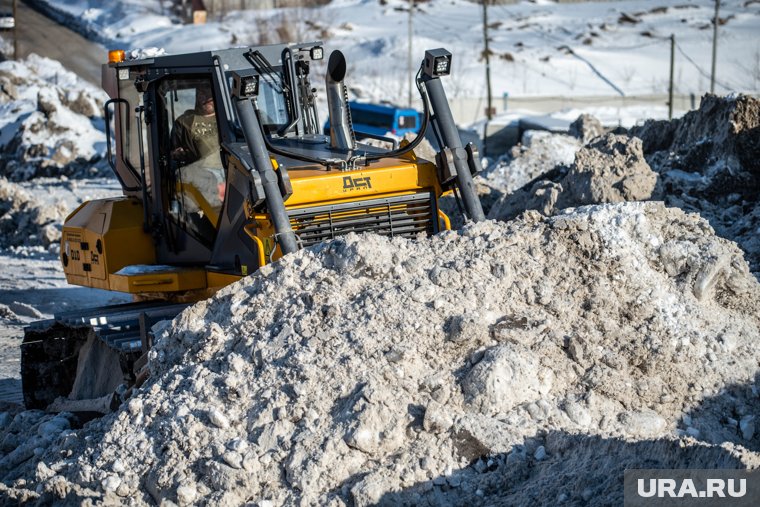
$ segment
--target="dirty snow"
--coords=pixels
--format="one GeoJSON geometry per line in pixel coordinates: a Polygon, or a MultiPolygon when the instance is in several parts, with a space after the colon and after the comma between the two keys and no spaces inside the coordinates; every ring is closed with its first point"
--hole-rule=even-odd
{"type": "MultiPolygon", "coordinates": [[[[699,213],[709,221],[719,235],[736,241],[743,249],[753,272],[760,272],[760,201],[758,191],[760,187],[760,134],[760,100],[744,95],[723,98],[707,95],[702,98],[700,108],[672,121],[650,121],[625,133],[607,135],[593,140],[575,154],[572,164],[547,157],[541,145],[525,144],[512,150],[513,155],[505,158],[486,173],[483,183],[499,195],[489,212],[491,218],[512,219],[525,209],[534,209],[548,215],[565,208],[587,204],[628,200],[662,200],[668,205],[699,213]],[[536,168],[531,181],[525,176],[522,188],[514,189],[513,179],[524,172],[525,167],[536,168]]],[[[567,142],[568,137],[542,133],[543,145],[567,142]]],[[[557,155],[560,150],[549,150],[557,155]]]]}
{"type": "Polygon", "coordinates": [[[736,245],[715,235],[704,219],[655,203],[625,203],[582,208],[547,219],[534,212],[507,224],[490,221],[417,241],[353,235],[287,257],[191,308],[158,330],[160,338],[151,354],[151,379],[118,411],[77,431],[68,428],[66,416],[38,416],[37,430],[29,434],[26,411],[4,427],[4,438],[15,443],[0,463],[4,484],[17,486],[6,494],[50,501],[92,498],[114,503],[133,497],[140,505],[167,499],[180,504],[226,505],[253,502],[366,505],[402,501],[435,504],[444,492],[451,505],[482,498],[522,503],[535,493],[523,486],[542,475],[542,493],[578,502],[587,495],[575,484],[545,474],[565,458],[576,462],[575,475],[604,472],[613,479],[595,487],[596,504],[620,503],[622,465],[653,463],[677,467],[720,456],[725,467],[759,466],[758,435],[741,432],[735,421],[758,415],[754,391],[758,360],[760,289],[736,245]],[[590,448],[617,448],[615,457],[589,456],[590,448]],[[738,397],[723,397],[726,387],[745,386],[738,397]]]}
{"type": "MultiPolygon", "coordinates": [[[[519,147],[485,173],[481,185],[512,220],[485,222],[417,241],[353,235],[291,255],[190,308],[172,322],[160,324],[150,362],[152,377],[115,412],[83,426],[77,415],[22,411],[20,406],[0,402],[0,495],[7,500],[145,505],[167,500],[179,505],[398,504],[435,505],[561,503],[601,505],[622,504],[622,471],[627,468],[757,468],[760,464],[760,435],[757,431],[760,298],[757,189],[757,100],[735,95],[727,99],[704,98],[701,109],[676,122],[649,123],[631,134],[594,132],[591,119],[583,119],[575,137],[529,132],[519,147]],[[528,197],[542,204],[527,212],[504,203],[535,187],[528,197]]],[[[50,127],[41,156],[24,161],[28,169],[5,173],[17,182],[0,180],[2,247],[0,322],[20,335],[20,325],[61,306],[108,301],[109,294],[65,288],[55,252],[61,214],[85,197],[119,193],[114,183],[83,179],[58,181],[33,178],[70,167],[50,158],[79,137],[87,141],[76,153],[98,153],[98,118],[75,110],[82,118],[68,122],[75,84],[57,85],[49,64],[35,66],[34,60],[6,69],[39,84],[16,101],[50,127]],[[81,129],[54,136],[58,119],[81,129]],[[25,288],[37,298],[29,304],[19,295],[25,288]]],[[[703,56],[709,1],[636,14],[640,2],[616,2],[601,18],[587,56],[614,42],[642,42],[637,31],[684,16],[685,45],[703,56]],[[638,23],[619,23],[622,8],[632,12],[638,23]]],[[[568,35],[557,28],[567,12],[588,12],[589,6],[552,6],[557,14],[547,15],[543,5],[520,4],[503,30],[564,41],[588,29],[574,24],[568,35]]],[[[402,38],[392,35],[364,40],[355,53],[380,58],[402,47],[402,38]]],[[[744,11],[729,1],[725,13],[738,35],[756,28],[756,3],[744,11]]],[[[176,30],[174,41],[198,45],[188,34],[224,33],[225,47],[234,34],[213,26],[176,30]]],[[[660,47],[652,44],[632,66],[629,91],[637,89],[640,76],[660,47]]],[[[398,95],[399,82],[376,80],[373,90],[354,90],[354,94],[398,95]]],[[[167,36],[158,31],[113,37],[147,42],[167,36]]],[[[120,21],[128,31],[141,12],[136,0],[120,21]]],[[[456,1],[449,12],[476,18],[472,4],[456,1]]],[[[521,64],[537,56],[541,45],[514,51],[521,64]]],[[[386,4],[383,22],[401,25],[393,4],[386,4]]],[[[369,7],[367,2],[334,2],[346,12],[369,7]]],[[[451,84],[465,93],[480,86],[474,79],[451,84]]],[[[592,82],[572,64],[566,78],[592,82]]],[[[82,18],[98,27],[100,12],[92,9],[82,18]]],[[[568,63],[561,53],[547,56],[559,68],[568,63]]],[[[1,378],[0,387],[18,387],[13,378],[1,378]]],[[[495,37],[497,50],[506,51],[506,37],[495,37]]],[[[419,47],[443,45],[426,37],[419,47]]],[[[347,25],[339,29],[347,33],[367,26],[347,25]]]]}
{"type": "Polygon", "coordinates": [[[102,105],[105,100],[104,92],[87,83],[62,67],[60,63],[34,54],[22,62],[6,61],[0,63],[0,175],[19,182],[41,176],[98,176],[110,172],[104,159],[105,140],[102,105]]]}

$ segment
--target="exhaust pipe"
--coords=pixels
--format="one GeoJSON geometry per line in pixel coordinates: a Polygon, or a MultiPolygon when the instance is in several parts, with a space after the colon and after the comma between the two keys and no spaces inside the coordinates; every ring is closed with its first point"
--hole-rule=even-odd
{"type": "Polygon", "coordinates": [[[336,50],[331,53],[328,63],[326,78],[326,92],[328,104],[328,110],[330,125],[330,141],[333,148],[344,150],[354,150],[356,146],[355,138],[351,127],[349,110],[346,98],[345,86],[343,82],[347,69],[345,57],[341,51],[336,50]]]}

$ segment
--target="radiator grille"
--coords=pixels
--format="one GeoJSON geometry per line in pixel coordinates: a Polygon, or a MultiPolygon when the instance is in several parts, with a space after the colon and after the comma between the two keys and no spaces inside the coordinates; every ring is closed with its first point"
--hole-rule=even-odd
{"type": "Polygon", "coordinates": [[[302,209],[289,211],[291,225],[300,240],[302,246],[306,247],[352,232],[358,233],[371,232],[383,235],[411,237],[423,232],[431,234],[438,231],[437,216],[433,198],[430,193],[371,200],[302,209]]]}

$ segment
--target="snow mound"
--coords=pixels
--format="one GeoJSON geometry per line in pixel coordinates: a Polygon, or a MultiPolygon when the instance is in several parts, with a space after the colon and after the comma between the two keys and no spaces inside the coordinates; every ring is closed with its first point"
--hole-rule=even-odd
{"type": "Polygon", "coordinates": [[[582,147],[582,143],[574,137],[542,131],[526,131],[522,138],[521,144],[512,148],[509,154],[503,156],[490,167],[484,171],[476,181],[487,186],[500,196],[514,192],[532,180],[559,166],[568,166],[573,163],[576,152],[582,147]]]}
{"type": "Polygon", "coordinates": [[[579,139],[583,144],[587,144],[593,139],[600,136],[605,133],[605,129],[600,121],[592,115],[586,114],[582,114],[570,125],[569,134],[579,139]]]}
{"type": "Polygon", "coordinates": [[[61,236],[62,222],[70,211],[69,207],[62,201],[51,205],[42,203],[31,194],[16,184],[0,177],[0,249],[19,247],[39,246],[49,249],[57,249],[61,236]]]}
{"type": "Polygon", "coordinates": [[[623,203],[585,207],[547,219],[532,211],[509,223],[487,221],[418,241],[351,235],[286,257],[183,312],[174,322],[161,324],[150,361],[151,379],[117,412],[76,431],[47,415],[33,424],[7,417],[0,438],[25,452],[3,449],[0,470],[9,497],[124,502],[229,505],[248,503],[357,505],[413,503],[474,502],[530,503],[532,494],[597,505],[621,503],[623,467],[759,466],[760,436],[737,430],[741,417],[760,416],[752,393],[760,359],[760,288],[735,244],[715,236],[704,219],[655,203],[623,203]],[[720,396],[735,385],[732,396],[720,396]]]}
{"type": "Polygon", "coordinates": [[[12,180],[21,181],[42,176],[58,176],[81,177],[102,175],[111,171],[104,158],[105,138],[101,106],[106,97],[104,93],[63,68],[59,62],[31,54],[25,61],[7,61],[0,63],[0,174],[12,180]]]}
{"type": "Polygon", "coordinates": [[[696,211],[708,219],[718,234],[736,241],[745,252],[753,272],[760,272],[760,99],[742,95],[722,98],[707,94],[702,99],[699,109],[671,122],[649,122],[631,132],[644,140],[644,152],[649,163],[660,175],[663,190],[658,197],[671,206],[676,206],[688,211],[696,211]]]}
{"type": "MultiPolygon", "coordinates": [[[[705,95],[698,110],[686,114],[683,118],[670,121],[650,121],[629,131],[629,140],[620,135],[610,134],[592,141],[579,151],[572,166],[568,168],[566,162],[551,162],[551,156],[534,179],[515,189],[508,179],[494,179],[489,187],[500,196],[490,208],[489,218],[511,219],[527,208],[549,215],[565,208],[587,204],[628,200],[662,200],[669,206],[698,213],[709,221],[719,235],[737,242],[744,251],[753,273],[760,273],[760,164],[760,100],[743,95],[724,97],[705,95]]],[[[508,174],[520,174],[520,166],[515,161],[498,170],[508,174]]],[[[565,142],[567,136],[544,134],[548,143],[565,142]]],[[[543,160],[527,149],[527,160],[543,160]]]]}
{"type": "Polygon", "coordinates": [[[728,171],[760,175],[760,99],[744,95],[721,97],[708,94],[703,97],[698,110],[689,112],[682,118],[669,121],[647,121],[643,126],[633,128],[630,133],[644,140],[644,151],[662,172],[674,169],[696,173],[708,177],[715,177],[728,171]]]}
{"type": "Polygon", "coordinates": [[[506,220],[511,219],[526,210],[537,210],[546,215],[551,215],[562,209],[596,203],[610,203],[651,199],[658,178],[644,159],[641,140],[620,135],[608,134],[596,139],[579,150],[571,167],[565,172],[562,167],[556,168],[516,192],[504,196],[489,210],[489,217],[506,220]],[[561,172],[567,173],[560,178],[561,172]]]}

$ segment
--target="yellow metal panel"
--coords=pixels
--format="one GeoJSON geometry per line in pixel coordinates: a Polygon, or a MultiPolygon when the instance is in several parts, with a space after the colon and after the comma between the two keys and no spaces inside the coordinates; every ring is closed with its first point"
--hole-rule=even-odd
{"type": "MultiPolygon", "coordinates": [[[[254,224],[248,224],[244,226],[244,230],[249,237],[256,243],[257,247],[259,265],[257,268],[264,266],[266,263],[266,258],[264,244],[260,238],[256,236],[255,232],[255,228],[254,224]]],[[[243,274],[247,274],[244,270],[243,274]]]]}
{"type": "Polygon", "coordinates": [[[155,264],[155,254],[152,239],[143,230],[143,217],[142,206],[138,200],[122,197],[90,201],[82,204],[67,219],[63,228],[61,247],[65,273],[68,283],[110,290],[119,290],[111,286],[109,274],[115,272],[128,265],[143,264],[155,264]]]}
{"type": "Polygon", "coordinates": [[[402,160],[396,160],[396,165],[380,167],[371,166],[365,169],[354,171],[299,170],[295,169],[289,171],[294,194],[286,202],[287,209],[291,209],[306,205],[315,206],[328,202],[333,203],[344,202],[416,193],[424,189],[432,190],[436,195],[440,194],[435,166],[431,164],[416,165],[402,160]]]}
{"type": "Polygon", "coordinates": [[[206,288],[206,271],[202,269],[174,269],[170,271],[131,275],[123,275],[113,274],[109,275],[111,290],[128,293],[161,292],[175,292],[202,289],[206,288]]]}
{"type": "Polygon", "coordinates": [[[112,200],[111,207],[103,237],[104,252],[107,273],[114,273],[126,266],[142,264],[156,264],[155,249],[152,238],[143,229],[143,209],[139,200],[125,199],[112,200]]]}
{"type": "Polygon", "coordinates": [[[213,289],[218,289],[240,280],[242,278],[241,276],[224,273],[215,272],[211,271],[206,271],[206,284],[208,288],[213,289]]]}
{"type": "Polygon", "coordinates": [[[65,273],[66,277],[67,283],[74,285],[84,286],[106,290],[111,290],[110,286],[107,279],[100,280],[87,277],[82,275],[74,274],[67,272],[65,273]]]}

